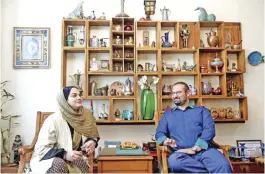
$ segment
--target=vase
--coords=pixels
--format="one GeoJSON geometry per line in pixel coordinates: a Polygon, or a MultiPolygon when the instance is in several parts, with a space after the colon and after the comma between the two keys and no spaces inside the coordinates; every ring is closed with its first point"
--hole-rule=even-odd
{"type": "Polygon", "coordinates": [[[153,91],[150,89],[143,89],[142,93],[141,94],[141,115],[144,121],[145,120],[152,120],[154,116],[155,106],[155,99],[153,91]]]}

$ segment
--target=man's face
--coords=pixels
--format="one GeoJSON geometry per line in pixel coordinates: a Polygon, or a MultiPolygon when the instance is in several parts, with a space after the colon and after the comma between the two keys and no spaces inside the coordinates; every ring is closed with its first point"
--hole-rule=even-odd
{"type": "Polygon", "coordinates": [[[71,89],[71,90],[67,101],[70,106],[75,110],[77,110],[83,106],[82,101],[82,96],[80,96],[80,91],[78,89],[74,88],[71,89]]]}
{"type": "Polygon", "coordinates": [[[185,91],[185,86],[181,84],[177,84],[179,85],[175,85],[172,89],[172,92],[171,93],[172,99],[176,106],[180,106],[184,105],[187,101],[190,95],[189,89],[188,91],[185,91]]]}

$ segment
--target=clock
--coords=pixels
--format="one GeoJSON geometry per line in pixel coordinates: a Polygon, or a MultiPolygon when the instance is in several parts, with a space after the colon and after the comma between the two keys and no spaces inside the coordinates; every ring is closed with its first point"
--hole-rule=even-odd
{"type": "Polygon", "coordinates": [[[149,46],[149,31],[143,31],[143,46],[149,46]]]}
{"type": "Polygon", "coordinates": [[[101,70],[109,70],[109,60],[100,60],[101,62],[101,70]]]}

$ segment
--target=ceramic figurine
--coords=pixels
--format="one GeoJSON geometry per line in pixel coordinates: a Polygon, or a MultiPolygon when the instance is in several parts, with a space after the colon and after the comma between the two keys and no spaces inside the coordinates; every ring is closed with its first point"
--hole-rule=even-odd
{"type": "Polygon", "coordinates": [[[155,47],[156,47],[156,45],[155,41],[152,41],[152,45],[150,46],[155,47]]]}
{"type": "Polygon", "coordinates": [[[200,47],[204,47],[205,46],[203,41],[204,40],[200,39],[200,47]]]}
{"type": "Polygon", "coordinates": [[[120,116],[121,116],[120,110],[118,109],[116,109],[114,114],[115,116],[115,120],[121,120],[120,116]]]}
{"type": "Polygon", "coordinates": [[[102,14],[98,19],[99,20],[106,20],[106,17],[104,11],[102,14]]]}
{"type": "Polygon", "coordinates": [[[232,66],[231,71],[235,72],[236,70],[237,72],[236,63],[232,63],[232,66]]]}
{"type": "Polygon", "coordinates": [[[197,95],[197,88],[196,90],[195,86],[191,85],[189,85],[189,90],[191,91],[191,95],[197,95]]]}
{"type": "Polygon", "coordinates": [[[14,152],[14,162],[15,164],[19,164],[20,158],[20,156],[18,150],[20,146],[22,146],[21,136],[20,135],[16,135],[15,138],[14,142],[13,143],[12,149],[14,152]]]}
{"type": "Polygon", "coordinates": [[[188,48],[188,38],[190,34],[190,32],[187,28],[187,27],[186,23],[185,25],[182,25],[182,27],[180,35],[182,37],[183,43],[183,48],[188,48]]]}
{"type": "Polygon", "coordinates": [[[198,20],[201,21],[215,21],[216,20],[216,16],[214,14],[210,14],[208,15],[205,9],[201,7],[199,7],[195,9],[195,11],[198,10],[200,11],[200,15],[198,16],[198,20]]]}
{"type": "Polygon", "coordinates": [[[210,47],[214,47],[218,46],[219,42],[219,37],[218,37],[216,32],[211,28],[211,31],[209,33],[205,33],[207,36],[207,41],[210,47]]]}
{"type": "Polygon", "coordinates": [[[116,40],[115,40],[117,45],[121,44],[121,41],[120,36],[116,36],[116,40]]]}
{"type": "Polygon", "coordinates": [[[83,4],[83,2],[80,2],[74,10],[66,17],[63,18],[65,19],[84,19],[83,4]]]}
{"type": "Polygon", "coordinates": [[[92,58],[91,67],[90,66],[90,71],[97,71],[98,70],[98,66],[96,62],[96,58],[92,58]]]}

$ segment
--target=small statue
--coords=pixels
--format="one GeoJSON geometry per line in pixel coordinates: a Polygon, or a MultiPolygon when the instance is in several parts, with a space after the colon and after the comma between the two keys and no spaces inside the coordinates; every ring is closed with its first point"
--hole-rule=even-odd
{"type": "Polygon", "coordinates": [[[83,3],[83,2],[82,0],[73,11],[66,17],[63,18],[65,19],[84,19],[83,3]]]}
{"type": "Polygon", "coordinates": [[[20,146],[22,146],[21,136],[20,135],[16,135],[15,138],[14,142],[13,143],[12,149],[14,152],[14,162],[15,164],[19,164],[20,158],[18,150],[20,146]]]}
{"type": "Polygon", "coordinates": [[[185,25],[182,25],[181,33],[180,34],[182,38],[183,42],[183,48],[188,48],[188,38],[190,34],[190,32],[187,28],[187,27],[186,23],[185,25]]]}
{"type": "Polygon", "coordinates": [[[204,40],[200,39],[200,47],[204,48],[203,47],[205,46],[203,41],[204,40]]]}
{"type": "Polygon", "coordinates": [[[91,67],[90,66],[90,71],[97,71],[98,69],[97,63],[96,62],[96,58],[92,58],[91,67]]]}
{"type": "Polygon", "coordinates": [[[128,68],[127,66],[127,72],[132,72],[133,70],[132,64],[131,63],[127,63],[128,68]]]}
{"type": "Polygon", "coordinates": [[[115,116],[115,120],[121,120],[120,116],[121,116],[120,110],[118,109],[116,109],[114,114],[115,116]]]}
{"type": "Polygon", "coordinates": [[[236,64],[237,63],[232,63],[232,66],[231,71],[235,71],[233,72],[237,71],[236,64]]]}
{"type": "Polygon", "coordinates": [[[104,11],[102,14],[98,19],[99,20],[106,20],[106,17],[104,11]]]}
{"type": "Polygon", "coordinates": [[[155,41],[153,41],[151,46],[154,47],[156,47],[156,45],[155,41]]]}
{"type": "Polygon", "coordinates": [[[216,20],[216,16],[214,14],[210,14],[208,15],[205,9],[201,7],[199,7],[195,9],[195,11],[198,10],[200,11],[200,15],[198,16],[198,20],[201,21],[215,21],[216,20]]]}
{"type": "Polygon", "coordinates": [[[185,61],[184,61],[182,66],[181,71],[186,71],[187,62],[185,61]]]}
{"type": "Polygon", "coordinates": [[[124,91],[124,95],[128,96],[132,96],[134,94],[132,90],[132,83],[128,77],[126,81],[125,80],[125,84],[124,89],[125,87],[124,91]]]}
{"type": "Polygon", "coordinates": [[[178,60],[178,64],[176,69],[177,71],[181,71],[181,65],[179,57],[178,60]]]}
{"type": "Polygon", "coordinates": [[[96,17],[94,11],[92,11],[92,13],[89,17],[88,15],[88,19],[96,20],[96,17]]]}
{"type": "Polygon", "coordinates": [[[191,93],[191,95],[197,95],[197,90],[195,86],[191,85],[189,85],[189,89],[191,93]]]}

